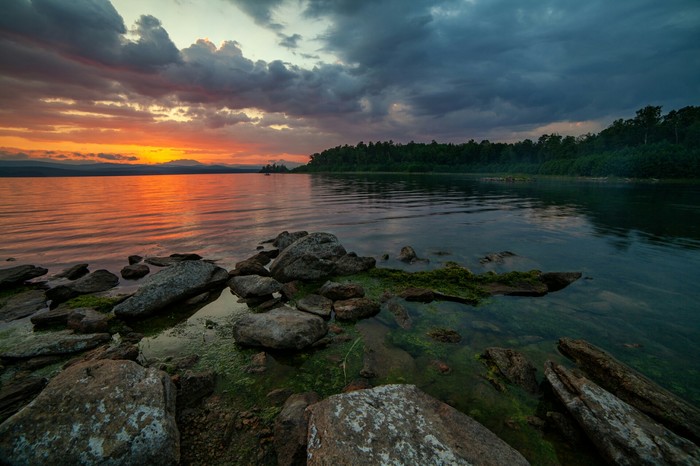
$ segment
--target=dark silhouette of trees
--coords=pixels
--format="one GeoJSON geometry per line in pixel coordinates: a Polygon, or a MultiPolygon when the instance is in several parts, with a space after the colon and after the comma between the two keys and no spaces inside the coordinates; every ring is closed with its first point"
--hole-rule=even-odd
{"type": "Polygon", "coordinates": [[[354,146],[345,145],[334,147],[312,155],[307,165],[297,168],[294,172],[343,172],[354,171],[377,172],[498,172],[554,175],[677,178],[700,178],[700,107],[688,106],[662,115],[661,106],[647,106],[637,111],[634,118],[616,120],[598,134],[586,134],[578,137],[544,134],[536,141],[527,139],[513,143],[501,143],[484,140],[478,143],[473,139],[461,144],[442,144],[432,141],[428,144],[411,142],[402,144],[391,141],[361,142],[354,146]]]}

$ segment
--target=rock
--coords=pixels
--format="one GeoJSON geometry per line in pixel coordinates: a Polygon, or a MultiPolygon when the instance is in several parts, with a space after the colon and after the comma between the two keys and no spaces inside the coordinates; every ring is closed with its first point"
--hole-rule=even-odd
{"type": "Polygon", "coordinates": [[[411,287],[406,289],[401,292],[399,296],[403,298],[407,301],[426,303],[429,303],[435,300],[435,295],[433,291],[429,289],[421,288],[415,288],[411,287]]]}
{"type": "Polygon", "coordinates": [[[375,349],[368,345],[364,347],[363,356],[363,366],[360,372],[360,376],[367,379],[373,378],[377,377],[378,373],[378,369],[377,355],[375,349]]]}
{"type": "Polygon", "coordinates": [[[276,349],[293,349],[298,350],[309,346],[327,334],[327,326],[322,318],[285,306],[260,314],[246,314],[233,325],[233,334],[237,343],[244,346],[252,346],[276,349]]]}
{"type": "Polygon", "coordinates": [[[73,309],[63,305],[54,309],[32,316],[30,320],[36,329],[40,329],[57,326],[67,326],[68,317],[73,313],[73,309]]]}
{"type": "Polygon", "coordinates": [[[300,283],[299,281],[292,281],[284,284],[280,292],[284,299],[288,301],[293,299],[299,291],[299,287],[300,283]]]}
{"type": "Polygon", "coordinates": [[[143,264],[132,264],[121,269],[120,273],[123,278],[129,280],[134,280],[142,278],[150,273],[150,269],[147,265],[143,264]]]}
{"type": "Polygon", "coordinates": [[[59,373],[31,403],[0,426],[0,455],[8,464],[99,465],[135,464],[150,465],[176,464],[179,460],[179,434],[175,420],[175,389],[166,373],[153,369],[146,369],[131,361],[97,361],[78,364],[59,373]]]}
{"type": "Polygon", "coordinates": [[[550,272],[548,273],[544,273],[539,277],[547,287],[549,292],[555,292],[565,288],[582,277],[582,272],[550,272]]]}
{"type": "Polygon", "coordinates": [[[89,334],[75,334],[68,330],[44,333],[33,333],[29,334],[20,342],[14,344],[12,348],[6,348],[0,353],[0,357],[8,359],[24,359],[46,355],[56,355],[67,354],[84,351],[95,347],[110,340],[111,336],[107,333],[89,334]]]}
{"type": "Polygon", "coordinates": [[[274,297],[270,297],[272,298],[266,300],[261,303],[254,306],[256,312],[266,312],[275,308],[283,306],[284,304],[280,298],[274,297]]]}
{"type": "Polygon", "coordinates": [[[612,464],[627,465],[650,464],[700,464],[700,448],[688,440],[677,435],[625,402],[583,377],[575,376],[562,366],[549,361],[545,365],[545,376],[551,385],[555,393],[578,422],[602,455],[612,464]]]}
{"type": "Polygon", "coordinates": [[[29,377],[3,384],[0,390],[0,424],[17,412],[38,395],[47,383],[47,379],[36,377],[29,377]]]}
{"type": "Polygon", "coordinates": [[[427,332],[427,336],[428,336],[434,340],[445,343],[456,343],[460,342],[462,338],[460,334],[454,330],[445,328],[433,328],[427,332]]]}
{"type": "Polygon", "coordinates": [[[431,361],[430,362],[430,366],[434,368],[436,371],[442,375],[448,375],[452,372],[452,368],[444,362],[439,360],[433,360],[431,361]]]}
{"type": "Polygon", "coordinates": [[[155,274],[150,276],[134,295],[114,307],[113,311],[116,316],[127,318],[136,318],[148,316],[170,305],[197,295],[207,290],[223,286],[228,278],[228,273],[224,269],[207,262],[190,260],[180,262],[170,267],[164,269],[155,274]]]}
{"type": "Polygon", "coordinates": [[[115,287],[119,282],[119,278],[112,273],[104,269],[101,269],[96,271],[65,285],[59,285],[46,291],[46,297],[52,301],[51,306],[55,307],[56,305],[78,296],[106,291],[115,287]]]}
{"type": "Polygon", "coordinates": [[[212,371],[197,372],[196,373],[188,371],[180,377],[179,380],[177,395],[177,401],[176,405],[178,411],[196,406],[205,398],[211,395],[214,391],[216,383],[216,374],[212,371]]]}
{"type": "Polygon", "coordinates": [[[405,246],[401,248],[399,255],[397,259],[403,262],[411,263],[417,260],[417,255],[414,249],[410,246],[405,246]]]}
{"type": "Polygon", "coordinates": [[[199,255],[194,253],[176,253],[166,257],[150,257],[145,259],[146,263],[160,267],[168,267],[181,262],[186,261],[198,261],[203,258],[199,255]]]}
{"type": "Polygon", "coordinates": [[[48,272],[48,269],[31,265],[23,265],[2,269],[0,269],[0,289],[12,287],[20,285],[29,280],[44,275],[48,272]]]}
{"type": "Polygon", "coordinates": [[[314,294],[309,294],[299,300],[296,304],[297,309],[317,315],[326,319],[330,319],[333,304],[332,300],[322,296],[314,294]]]}
{"type": "Polygon", "coordinates": [[[279,466],[293,466],[306,464],[306,451],[308,420],[305,411],[308,406],[319,401],[318,395],[312,392],[293,394],[286,400],[281,411],[275,420],[274,429],[274,445],[276,452],[279,466]]]}
{"type": "Polygon", "coordinates": [[[520,353],[511,349],[507,349],[495,347],[485,349],[481,356],[486,362],[489,367],[498,371],[500,375],[510,382],[519,386],[529,392],[535,394],[540,390],[535,376],[536,368],[520,353]]]}
{"type": "Polygon", "coordinates": [[[255,353],[251,358],[251,362],[242,369],[248,373],[264,373],[267,369],[267,353],[265,352],[255,353]]]}
{"type": "Polygon", "coordinates": [[[328,281],[319,289],[319,294],[334,301],[339,300],[345,300],[355,298],[361,298],[365,296],[365,291],[361,285],[352,283],[340,283],[328,281]]]}
{"type": "Polygon", "coordinates": [[[352,275],[360,273],[371,269],[376,266],[376,260],[372,257],[358,257],[355,253],[350,253],[338,259],[335,263],[335,270],[334,274],[339,276],[352,275]]]}
{"type": "Polygon", "coordinates": [[[108,331],[109,323],[109,316],[90,308],[79,308],[72,310],[67,319],[67,327],[78,333],[100,333],[108,331]]]}
{"type": "Polygon", "coordinates": [[[513,466],[529,464],[523,456],[470,417],[431,397],[412,385],[386,385],[367,390],[361,390],[332,396],[307,408],[310,414],[307,441],[308,465],[348,464],[348,459],[358,459],[357,464],[397,464],[416,465],[439,464],[462,465],[506,465],[513,466]]]}
{"type": "Polygon", "coordinates": [[[501,252],[489,254],[478,260],[482,264],[494,263],[499,264],[503,264],[506,258],[517,256],[517,255],[509,251],[503,251],[501,252]]]}
{"type": "Polygon", "coordinates": [[[483,321],[475,320],[470,323],[472,329],[480,331],[486,331],[496,333],[500,333],[501,329],[496,325],[487,321],[483,321]]]}
{"type": "Polygon", "coordinates": [[[338,240],[336,236],[329,233],[312,233],[295,241],[282,251],[272,264],[270,269],[272,276],[282,283],[294,280],[318,280],[331,275],[335,268],[334,262],[347,253],[338,240]]]}
{"type": "Polygon", "coordinates": [[[267,393],[265,397],[268,402],[275,406],[282,406],[288,398],[294,394],[292,390],[288,388],[279,388],[271,391],[267,393]]]}
{"type": "Polygon", "coordinates": [[[75,358],[69,361],[64,365],[64,369],[73,365],[86,361],[93,361],[106,359],[115,360],[126,360],[137,361],[140,353],[139,349],[137,345],[123,340],[121,343],[114,345],[105,345],[99,346],[83,354],[81,357],[75,358]]]}
{"type": "Polygon", "coordinates": [[[380,305],[376,302],[368,298],[354,298],[346,300],[336,301],[333,306],[334,312],[335,310],[336,319],[341,320],[357,320],[374,316],[380,312],[380,305]]]}
{"type": "Polygon", "coordinates": [[[89,273],[88,267],[88,263],[82,263],[73,266],[64,270],[60,273],[56,275],[56,278],[65,278],[69,280],[75,280],[89,273]]]}
{"type": "Polygon", "coordinates": [[[304,231],[299,231],[291,233],[283,230],[272,242],[273,246],[277,248],[280,252],[284,250],[293,243],[299,239],[304,237],[308,235],[308,232],[304,231]]]}
{"type": "Polygon", "coordinates": [[[489,283],[484,285],[484,289],[491,295],[519,296],[536,297],[540,297],[546,295],[549,290],[545,283],[538,281],[535,282],[523,281],[521,282],[508,284],[498,283],[489,283]]]}
{"type": "Polygon", "coordinates": [[[131,255],[129,256],[128,257],[128,261],[129,265],[134,265],[140,263],[143,259],[143,257],[139,255],[131,255]]]}
{"type": "Polygon", "coordinates": [[[266,256],[259,256],[265,258],[266,262],[263,264],[257,259],[258,255],[254,257],[237,263],[236,262],[234,270],[229,272],[229,276],[237,276],[256,275],[266,277],[270,277],[270,271],[264,266],[271,260],[266,256]]]}
{"type": "Polygon", "coordinates": [[[31,290],[9,297],[0,308],[0,321],[11,321],[23,318],[31,315],[47,307],[47,299],[44,290],[31,290]]]}
{"type": "Polygon", "coordinates": [[[387,302],[387,309],[393,314],[396,321],[399,326],[404,329],[408,330],[412,328],[412,320],[410,316],[404,306],[397,301],[392,299],[387,302]]]}
{"type": "Polygon", "coordinates": [[[619,398],[635,407],[678,434],[690,439],[696,443],[700,443],[700,410],[655,383],[617,360],[607,353],[584,340],[577,340],[566,338],[560,338],[558,348],[562,354],[573,360],[588,375],[603,387],[619,398]]]}
{"type": "Polygon", "coordinates": [[[266,277],[254,275],[232,277],[228,283],[232,290],[240,297],[245,298],[265,296],[268,296],[280,291],[283,285],[271,277],[266,277]]]}

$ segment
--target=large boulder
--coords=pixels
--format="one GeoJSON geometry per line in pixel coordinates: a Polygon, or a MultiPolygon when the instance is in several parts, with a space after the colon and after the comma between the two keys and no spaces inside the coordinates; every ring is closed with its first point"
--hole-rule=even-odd
{"type": "Polygon", "coordinates": [[[53,306],[78,296],[86,294],[96,293],[109,290],[115,287],[119,282],[119,277],[103,268],[94,272],[84,276],[70,283],[57,286],[46,291],[47,298],[51,300],[53,306]]]}
{"type": "Polygon", "coordinates": [[[282,251],[288,247],[293,243],[299,239],[308,235],[308,232],[304,231],[299,231],[290,233],[287,231],[282,231],[272,242],[273,246],[277,248],[280,251],[282,251]]]}
{"type": "Polygon", "coordinates": [[[327,325],[321,317],[297,310],[287,306],[283,306],[264,313],[243,315],[233,326],[233,334],[237,343],[244,346],[251,346],[275,349],[293,349],[298,350],[309,346],[325,336],[328,330],[327,325]]]}
{"type": "Polygon", "coordinates": [[[182,261],[164,269],[149,277],[134,295],[114,307],[114,314],[120,317],[129,318],[146,317],[170,305],[200,294],[204,291],[224,285],[228,277],[228,272],[224,269],[207,262],[206,261],[182,261]]]}
{"type": "Polygon", "coordinates": [[[65,269],[61,272],[55,275],[56,278],[65,278],[69,280],[75,280],[84,276],[88,274],[89,272],[88,268],[89,264],[87,263],[81,263],[65,269]]]}
{"type": "Polygon", "coordinates": [[[483,426],[468,416],[426,394],[413,385],[386,385],[366,390],[360,390],[332,396],[307,408],[310,413],[308,431],[308,465],[349,464],[402,464],[499,465],[529,465],[523,456],[483,426]],[[356,459],[355,463],[348,463],[348,459],[356,459]]]}
{"type": "Polygon", "coordinates": [[[621,465],[631,465],[700,464],[700,448],[690,441],[677,435],[665,427],[584,377],[576,376],[562,366],[549,361],[545,365],[545,376],[556,394],[583,429],[602,455],[612,464],[621,465]]]}
{"type": "Polygon", "coordinates": [[[335,262],[335,275],[343,276],[357,274],[374,268],[376,264],[376,259],[372,257],[362,257],[358,256],[354,253],[349,253],[341,257],[335,262]]]}
{"type": "Polygon", "coordinates": [[[317,280],[331,275],[335,268],[334,262],[347,253],[334,234],[326,233],[312,233],[298,239],[284,249],[271,265],[270,271],[273,277],[283,283],[295,280],[317,280]]]}
{"type": "Polygon", "coordinates": [[[700,409],[691,405],[647,378],[617,360],[608,353],[584,340],[561,338],[558,343],[558,348],[560,352],[571,359],[597,383],[624,401],[635,407],[677,433],[700,444],[700,409]]]}
{"type": "Polygon", "coordinates": [[[129,464],[152,465],[175,464],[179,461],[179,434],[175,419],[175,389],[166,373],[155,369],[146,369],[132,361],[101,360],[77,364],[59,373],[31,403],[0,425],[0,457],[9,465],[125,465],[129,464]]]}
{"type": "Polygon", "coordinates": [[[31,279],[44,275],[48,272],[48,269],[31,265],[22,265],[3,269],[0,269],[0,289],[19,285],[31,279]]]}

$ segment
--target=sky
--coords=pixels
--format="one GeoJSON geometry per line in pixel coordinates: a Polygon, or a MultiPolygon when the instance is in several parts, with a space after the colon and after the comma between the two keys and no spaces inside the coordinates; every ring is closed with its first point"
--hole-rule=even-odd
{"type": "Polygon", "coordinates": [[[160,163],[175,160],[234,165],[307,162],[309,155],[339,145],[373,141],[462,143],[471,139],[510,142],[552,133],[575,136],[600,131],[617,118],[632,118],[636,110],[648,105],[662,105],[664,112],[700,103],[700,0],[138,0],[1,0],[0,5],[0,160],[36,158],[68,162],[160,163]]]}

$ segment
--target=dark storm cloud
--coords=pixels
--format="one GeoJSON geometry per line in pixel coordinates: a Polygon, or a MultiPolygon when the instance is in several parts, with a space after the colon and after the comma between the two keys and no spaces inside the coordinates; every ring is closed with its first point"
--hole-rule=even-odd
{"type": "Polygon", "coordinates": [[[125,66],[137,69],[149,69],[179,61],[179,52],[157,19],[151,16],[143,16],[138,20],[134,31],[139,38],[136,42],[128,41],[125,36],[127,30],[121,17],[108,0],[11,0],[2,4],[2,15],[0,15],[0,34],[13,41],[22,42],[45,48],[79,60],[90,60],[101,64],[125,66]]]}
{"type": "MultiPolygon", "coordinates": [[[[524,3],[508,0],[463,2],[418,0],[408,4],[400,0],[353,2],[347,1],[309,0],[307,15],[327,17],[332,25],[323,37],[326,49],[359,69],[384,96],[390,88],[414,108],[414,115],[437,118],[448,124],[478,126],[464,112],[472,108],[474,119],[482,117],[485,125],[539,124],[558,119],[586,119],[618,114],[652,103],[680,106],[690,104],[689,99],[700,95],[700,64],[700,4],[692,0],[661,2],[650,0],[563,2],[536,1],[524,3]],[[463,114],[459,121],[450,121],[453,114],[463,114]]],[[[382,99],[375,99],[378,112],[390,110],[380,107],[382,99]]]]}
{"type": "MultiPolygon", "coordinates": [[[[250,60],[233,39],[218,47],[204,39],[178,51],[157,18],[143,15],[134,26],[132,40],[121,17],[107,0],[4,0],[0,10],[0,118],[51,126],[55,124],[56,98],[74,100],[71,109],[90,113],[94,101],[173,107],[186,104],[205,128],[245,131],[260,131],[267,139],[275,126],[289,126],[300,134],[346,143],[372,139],[462,141],[472,137],[497,139],[559,121],[602,120],[631,116],[644,105],[663,105],[665,111],[697,103],[700,92],[700,4],[697,0],[533,1],[495,0],[230,0],[259,24],[275,31],[284,46],[304,56],[300,34],[275,21],[275,12],[285,3],[299,6],[308,18],[322,19],[329,28],[316,40],[324,51],[338,57],[337,64],[321,63],[310,70],[277,60],[250,60]],[[250,108],[284,115],[278,124],[274,118],[252,119],[240,110],[250,108]],[[12,115],[1,109],[20,109],[12,115]]],[[[113,117],[148,122],[149,112],[130,108],[118,115],[115,108],[97,109],[113,117]]]]}

